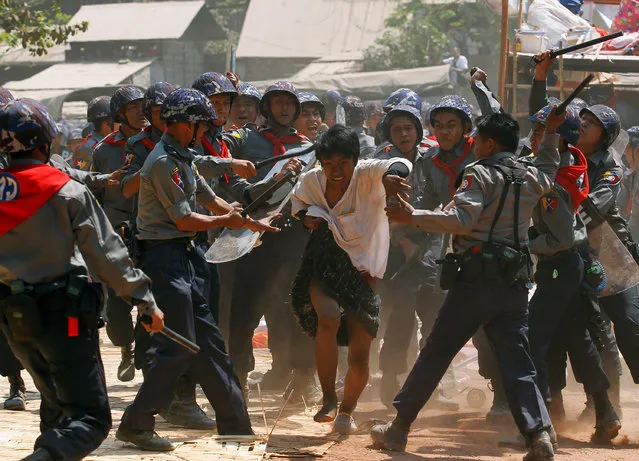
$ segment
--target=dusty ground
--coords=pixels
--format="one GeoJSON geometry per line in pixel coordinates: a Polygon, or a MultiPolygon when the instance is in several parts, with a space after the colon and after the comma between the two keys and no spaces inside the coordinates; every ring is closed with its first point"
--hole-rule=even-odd
{"type": "MultiPolygon", "coordinates": [[[[461,410],[454,414],[425,410],[416,423],[410,438],[407,452],[402,454],[376,451],[371,448],[368,430],[375,420],[388,420],[391,415],[369,389],[355,416],[362,432],[343,441],[327,435],[329,426],[314,423],[311,418],[312,410],[301,405],[287,405],[270,437],[266,436],[277,419],[283,402],[279,396],[272,394],[263,394],[264,412],[256,391],[251,394],[250,410],[255,430],[262,436],[257,441],[232,439],[220,440],[203,431],[189,431],[169,426],[158,417],[158,432],[182,443],[173,454],[156,454],[140,452],[115,440],[112,433],[99,449],[86,459],[98,461],[133,460],[249,460],[257,460],[263,457],[298,457],[321,456],[327,460],[351,461],[355,459],[411,461],[422,459],[446,461],[487,460],[521,460],[522,452],[498,447],[497,442],[502,434],[514,434],[514,427],[501,428],[501,432],[485,424],[484,417],[488,402],[482,408],[473,409],[468,406],[465,392],[454,397],[461,405],[461,410]]],[[[624,426],[613,447],[592,447],[589,441],[591,429],[573,427],[560,434],[560,448],[555,460],[626,461],[639,459],[639,393],[636,387],[626,382],[623,394],[624,426]]],[[[38,433],[38,416],[39,396],[31,380],[27,378],[28,400],[27,411],[22,413],[0,410],[0,460],[19,460],[28,454],[38,433]]],[[[132,383],[119,383],[115,375],[119,358],[119,350],[105,343],[103,350],[115,427],[117,427],[124,408],[133,398],[141,378],[139,374],[132,383]]],[[[575,387],[565,394],[569,419],[574,419],[582,407],[583,395],[575,387]]],[[[468,375],[467,385],[486,390],[488,398],[492,396],[476,373],[476,367],[471,363],[458,377],[468,375]]],[[[259,370],[266,370],[270,359],[267,352],[261,350],[258,361],[259,370]]],[[[198,401],[210,415],[211,407],[200,392],[198,401]]],[[[4,397],[8,391],[7,380],[0,380],[0,396],[4,397]]]]}

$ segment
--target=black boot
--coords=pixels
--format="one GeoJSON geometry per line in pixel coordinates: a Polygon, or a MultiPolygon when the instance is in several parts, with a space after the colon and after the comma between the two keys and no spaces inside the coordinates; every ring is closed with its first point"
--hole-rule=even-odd
{"type": "MultiPolygon", "coordinates": [[[[506,447],[518,449],[522,449],[531,448],[532,440],[530,437],[525,437],[521,434],[517,434],[516,436],[510,438],[504,439],[499,440],[498,446],[502,447],[506,447]]],[[[557,433],[552,425],[547,431],[553,448],[553,450],[557,450],[558,446],[557,433]]]]}
{"type": "Polygon", "coordinates": [[[24,411],[26,406],[26,390],[24,382],[19,372],[16,374],[7,378],[10,384],[10,391],[9,398],[4,401],[4,409],[15,411],[24,411]]]}
{"type": "Polygon", "coordinates": [[[212,430],[216,427],[216,423],[206,415],[196,401],[196,384],[191,381],[188,377],[182,376],[177,380],[174,390],[174,396],[173,400],[165,412],[161,413],[162,417],[171,424],[191,429],[204,430],[212,430]]]}
{"type": "Polygon", "coordinates": [[[593,394],[593,399],[596,416],[596,421],[595,432],[591,438],[591,442],[598,444],[610,444],[610,441],[617,436],[621,427],[621,423],[608,397],[607,392],[603,392],[599,393],[593,394]]]}
{"type": "Polygon", "coordinates": [[[38,448],[31,454],[21,459],[21,461],[53,461],[53,458],[47,450],[43,448],[38,448]]]}
{"type": "Polygon", "coordinates": [[[129,344],[129,345],[121,347],[121,361],[118,367],[117,376],[119,380],[123,382],[127,382],[133,380],[135,376],[134,353],[133,344],[129,344]]]}
{"type": "Polygon", "coordinates": [[[543,430],[530,436],[530,445],[528,453],[523,458],[524,461],[550,461],[554,460],[554,451],[550,436],[546,430],[543,430]]]}
{"type": "Polygon", "coordinates": [[[396,417],[392,422],[381,425],[375,425],[371,430],[371,435],[374,447],[380,449],[384,449],[394,451],[404,451],[406,447],[408,436],[410,429],[410,424],[402,422],[400,418],[396,417]]]}
{"type": "Polygon", "coordinates": [[[503,424],[512,422],[512,416],[503,385],[500,379],[491,379],[491,386],[493,390],[493,403],[486,415],[486,422],[490,424],[503,424]]]}
{"type": "Polygon", "coordinates": [[[175,450],[176,446],[167,439],[158,435],[155,431],[149,430],[130,430],[121,426],[120,426],[116,432],[115,436],[118,440],[132,444],[142,450],[151,451],[166,452],[175,450]]]}
{"type": "Polygon", "coordinates": [[[380,381],[380,398],[382,403],[389,409],[393,407],[392,405],[395,397],[400,389],[400,384],[396,375],[389,373],[384,373],[380,381]]]}

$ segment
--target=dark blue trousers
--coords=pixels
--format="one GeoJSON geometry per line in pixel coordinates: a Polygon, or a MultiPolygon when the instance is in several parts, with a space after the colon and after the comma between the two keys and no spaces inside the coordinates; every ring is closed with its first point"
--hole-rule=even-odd
{"type": "Polygon", "coordinates": [[[583,261],[580,255],[576,253],[567,253],[552,259],[542,260],[538,263],[535,277],[537,288],[529,305],[529,335],[531,354],[537,373],[537,384],[546,402],[550,404],[550,394],[548,364],[547,360],[555,338],[560,335],[570,356],[571,363],[578,375],[582,377],[585,391],[590,394],[606,391],[610,385],[603,368],[600,357],[587,329],[587,317],[582,307],[582,297],[583,261]]]}
{"type": "Polygon", "coordinates": [[[140,268],[151,278],[153,293],[158,305],[164,313],[166,325],[200,346],[200,351],[196,356],[160,335],[152,335],[151,346],[147,352],[147,359],[145,379],[134,401],[127,409],[122,419],[122,427],[134,430],[153,430],[155,421],[154,415],[167,408],[173,396],[173,388],[176,380],[188,370],[189,374],[201,387],[215,411],[219,434],[250,434],[251,426],[242,391],[225,348],[224,341],[207,305],[209,269],[201,250],[181,239],[164,241],[156,245],[143,247],[140,268]]]}
{"type": "Polygon", "coordinates": [[[639,385],[639,285],[612,296],[600,298],[600,305],[602,310],[614,325],[614,332],[618,347],[630,371],[635,383],[639,385]]]}
{"type": "Polygon", "coordinates": [[[108,435],[112,422],[107,393],[104,369],[100,353],[97,329],[89,330],[81,327],[77,337],[68,337],[65,310],[66,297],[63,293],[50,296],[50,300],[39,301],[45,333],[41,337],[27,342],[15,341],[9,328],[3,325],[2,329],[13,352],[31,376],[41,396],[40,423],[41,435],[36,439],[35,448],[47,449],[54,460],[74,461],[83,459],[98,447],[108,435]]]}
{"type": "Polygon", "coordinates": [[[549,427],[551,423],[543,400],[535,382],[535,369],[529,353],[527,334],[527,290],[521,287],[511,287],[492,278],[490,283],[477,274],[469,274],[462,271],[458,279],[447,295],[427,341],[400,392],[393,402],[401,419],[412,423],[435,389],[456,354],[483,324],[498,362],[510,408],[521,434],[527,435],[549,427]]]}
{"type": "Polygon", "coordinates": [[[123,347],[133,344],[135,338],[134,327],[131,315],[132,306],[116,295],[112,289],[108,288],[108,296],[106,310],[106,315],[107,319],[106,326],[106,331],[109,338],[113,345],[117,347],[123,347]]]}
{"type": "Polygon", "coordinates": [[[23,367],[19,360],[16,358],[7,341],[4,334],[0,331],[0,375],[4,377],[13,376],[19,374],[23,367]]]}

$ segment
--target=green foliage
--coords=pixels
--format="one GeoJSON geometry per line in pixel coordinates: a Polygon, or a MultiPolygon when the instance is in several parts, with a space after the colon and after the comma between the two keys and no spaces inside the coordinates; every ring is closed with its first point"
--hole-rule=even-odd
{"type": "Polygon", "coordinates": [[[383,70],[438,65],[453,43],[464,50],[469,42],[477,47],[480,54],[498,54],[500,19],[483,2],[469,3],[460,3],[453,0],[444,4],[426,5],[422,0],[411,0],[398,3],[390,17],[385,21],[386,29],[381,36],[376,40],[376,44],[365,50],[363,65],[365,71],[383,70]]]}
{"type": "Polygon", "coordinates": [[[21,46],[26,49],[34,56],[40,56],[47,54],[47,50],[55,45],[66,43],[68,38],[88,29],[88,21],[75,25],[66,25],[71,17],[61,12],[58,0],[50,4],[36,6],[32,3],[28,3],[18,0],[0,0],[0,27],[4,30],[0,34],[0,41],[12,48],[21,46]]]}
{"type": "Polygon", "coordinates": [[[243,24],[244,19],[250,0],[209,0],[208,3],[219,25],[228,32],[229,31],[240,32],[243,24]]]}

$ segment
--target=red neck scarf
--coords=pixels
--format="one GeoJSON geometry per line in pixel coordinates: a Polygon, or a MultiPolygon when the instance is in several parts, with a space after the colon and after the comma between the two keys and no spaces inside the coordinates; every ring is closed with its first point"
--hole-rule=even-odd
{"type": "Polygon", "coordinates": [[[104,138],[103,142],[110,145],[121,146],[125,146],[126,142],[126,139],[122,139],[118,140],[115,139],[118,134],[121,132],[117,131],[116,131],[111,133],[104,138]]]}
{"type": "Polygon", "coordinates": [[[69,176],[55,168],[44,164],[29,164],[9,167],[5,169],[0,169],[0,214],[0,237],[27,220],[35,213],[62,187],[71,180],[69,176]]]}
{"type": "Polygon", "coordinates": [[[148,124],[148,126],[143,129],[143,130],[148,136],[142,138],[141,142],[149,151],[149,152],[153,150],[156,144],[151,139],[152,126],[148,124]]]}
{"type": "Polygon", "coordinates": [[[74,151],[74,153],[78,151],[81,148],[90,140],[93,135],[93,133],[92,133],[88,135],[83,139],[83,140],[76,148],[74,151]]]}
{"type": "Polygon", "coordinates": [[[278,137],[272,132],[267,128],[260,130],[260,132],[267,140],[273,144],[273,149],[272,156],[278,156],[284,154],[287,150],[284,144],[289,144],[298,143],[306,141],[309,141],[307,137],[299,134],[294,134],[278,137]]]}
{"type": "Polygon", "coordinates": [[[587,160],[583,153],[576,147],[568,146],[575,160],[575,164],[561,167],[557,170],[556,182],[562,186],[570,195],[576,210],[584,199],[588,197],[589,191],[589,182],[587,172],[587,160]]]}
{"type": "Polygon", "coordinates": [[[474,139],[471,137],[465,137],[465,144],[462,151],[462,155],[449,164],[443,161],[440,157],[440,152],[432,158],[433,164],[439,169],[448,177],[449,188],[452,198],[456,189],[455,184],[458,174],[457,167],[467,158],[471,151],[474,144],[474,139]]]}
{"type": "MultiPolygon", "coordinates": [[[[204,135],[201,140],[203,146],[206,153],[215,157],[224,158],[231,158],[229,150],[225,142],[220,138],[218,141],[220,145],[220,151],[218,152],[212,142],[210,141],[208,136],[204,135]]],[[[228,174],[224,174],[224,178],[227,183],[229,182],[229,178],[228,174]]]]}

